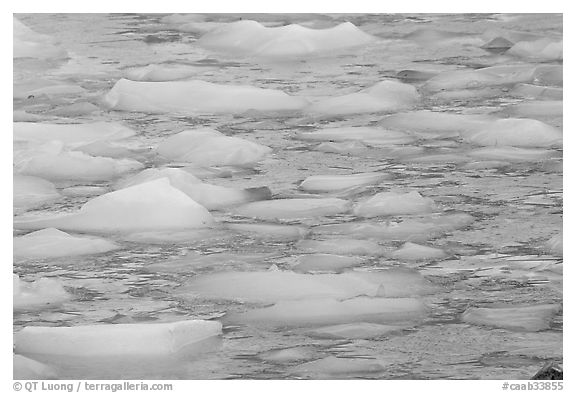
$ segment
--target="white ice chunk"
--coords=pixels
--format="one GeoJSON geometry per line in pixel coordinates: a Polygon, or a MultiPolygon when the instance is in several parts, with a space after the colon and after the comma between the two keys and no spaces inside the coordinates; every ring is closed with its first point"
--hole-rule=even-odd
{"type": "Polygon", "coordinates": [[[522,58],[545,60],[563,60],[563,40],[556,41],[551,39],[545,38],[534,41],[522,41],[518,42],[505,53],[522,58]]]}
{"type": "Polygon", "coordinates": [[[378,184],[385,179],[390,178],[390,174],[374,172],[372,173],[361,173],[349,175],[317,175],[308,177],[300,184],[300,188],[306,191],[313,192],[329,192],[346,190],[346,189],[354,187],[360,187],[378,184]]]}
{"type": "Polygon", "coordinates": [[[57,140],[67,144],[81,144],[105,140],[117,140],[132,136],[136,133],[131,129],[118,123],[104,122],[100,122],[77,124],[57,124],[41,123],[17,122],[13,124],[14,132],[14,141],[24,141],[47,142],[57,140]]]}
{"type": "Polygon", "coordinates": [[[391,256],[396,259],[413,261],[416,260],[433,260],[445,258],[447,255],[444,250],[426,246],[421,245],[409,242],[406,242],[402,247],[395,251],[391,253],[391,256]]]}
{"type": "Polygon", "coordinates": [[[289,95],[279,90],[267,89],[244,85],[226,85],[216,84],[199,80],[159,82],[139,82],[120,79],[104,98],[104,102],[112,109],[127,111],[159,113],[179,113],[183,114],[212,113],[242,113],[250,110],[265,111],[282,111],[299,110],[305,107],[308,103],[306,99],[289,95]]]}
{"type": "Polygon", "coordinates": [[[562,145],[562,132],[556,128],[537,120],[529,119],[500,119],[464,136],[465,140],[471,143],[484,146],[506,146],[529,147],[558,147],[562,145]]]}
{"type": "Polygon", "coordinates": [[[290,60],[295,58],[312,56],[320,54],[330,54],[336,51],[365,45],[372,42],[375,38],[363,32],[351,23],[347,22],[327,29],[312,29],[294,24],[277,27],[266,27],[256,21],[248,20],[244,20],[227,24],[208,33],[201,37],[198,42],[203,47],[220,51],[251,56],[290,60]]]}
{"type": "Polygon", "coordinates": [[[365,222],[322,225],[314,228],[312,233],[323,234],[334,234],[345,235],[360,238],[366,238],[386,240],[419,241],[426,240],[470,225],[474,220],[473,216],[463,213],[457,213],[448,215],[435,215],[416,218],[405,219],[400,222],[383,222],[379,223],[365,222]]]}
{"type": "Polygon", "coordinates": [[[328,253],[348,255],[367,255],[376,256],[386,254],[386,249],[377,243],[371,241],[345,238],[338,238],[340,239],[318,240],[312,240],[308,239],[299,241],[296,245],[297,248],[305,252],[324,253],[328,253]]]}
{"type": "Polygon", "coordinates": [[[298,139],[313,141],[360,141],[365,144],[388,145],[405,144],[413,142],[415,138],[403,132],[386,130],[386,129],[371,127],[340,127],[338,128],[326,128],[310,132],[302,132],[297,134],[298,139]]]}
{"type": "Polygon", "coordinates": [[[563,234],[562,232],[560,233],[555,235],[547,242],[547,246],[552,254],[557,255],[563,255],[563,234]]]}
{"type": "Polygon", "coordinates": [[[317,379],[348,379],[360,375],[369,375],[373,373],[382,373],[390,364],[377,359],[353,358],[342,358],[334,356],[327,356],[329,357],[301,364],[290,369],[290,372],[297,375],[301,375],[317,379]]]}
{"type": "Polygon", "coordinates": [[[431,213],[437,209],[433,199],[423,197],[416,191],[406,193],[400,192],[381,192],[365,200],[359,202],[354,209],[354,214],[363,217],[374,217],[388,215],[421,214],[426,213],[431,213]]]}
{"type": "Polygon", "coordinates": [[[36,229],[52,227],[63,230],[108,233],[122,232],[126,233],[139,232],[181,230],[203,228],[213,223],[213,219],[208,211],[181,191],[171,186],[168,179],[163,178],[105,194],[97,197],[84,204],[78,212],[50,217],[15,221],[15,227],[25,229],[36,229]]]}
{"type": "Polygon", "coordinates": [[[305,227],[294,225],[270,224],[236,223],[226,224],[226,228],[238,232],[247,233],[251,236],[258,238],[273,239],[277,241],[292,241],[297,240],[305,236],[308,232],[305,227]]]}
{"type": "Polygon", "coordinates": [[[510,93],[515,96],[530,98],[540,99],[563,100],[563,89],[555,87],[541,86],[529,84],[518,84],[512,89],[510,93]]]}
{"type": "Polygon", "coordinates": [[[14,238],[13,243],[14,253],[14,257],[20,259],[33,259],[52,258],[103,253],[114,250],[120,247],[114,243],[104,239],[81,237],[73,236],[53,228],[48,228],[19,237],[14,238]]]}
{"type": "Polygon", "coordinates": [[[350,203],[345,200],[337,198],[296,198],[292,199],[280,199],[252,202],[234,209],[234,214],[267,220],[282,219],[295,219],[334,215],[344,213],[348,211],[350,207],[350,203]]]}
{"type": "Polygon", "coordinates": [[[130,68],[125,71],[125,78],[134,81],[162,82],[167,81],[172,81],[189,78],[201,72],[202,68],[181,64],[174,64],[170,65],[166,64],[151,64],[146,66],[130,68]]]}
{"type": "Polygon", "coordinates": [[[226,272],[195,276],[186,284],[177,291],[184,297],[195,297],[210,298],[270,303],[287,300],[299,300],[324,298],[345,299],[363,295],[385,297],[410,297],[434,292],[435,288],[416,271],[397,269],[391,269],[386,271],[372,272],[349,272],[338,274],[301,274],[288,271],[242,272],[226,272]]]}
{"type": "MultiPolygon", "coordinates": [[[[548,100],[544,101],[536,100],[531,101],[527,101],[514,104],[507,106],[504,110],[505,113],[515,117],[530,118],[563,117],[563,101],[559,100],[550,101],[548,100]]],[[[530,129],[534,127],[526,127],[530,129]]]]}
{"type": "Polygon", "coordinates": [[[395,112],[412,108],[418,101],[420,96],[414,86],[394,81],[382,81],[371,87],[358,92],[336,97],[325,98],[312,104],[308,109],[310,112],[325,115],[343,115],[367,113],[380,112],[395,112]]]}
{"type": "Polygon", "coordinates": [[[15,210],[24,210],[34,208],[56,200],[60,198],[60,195],[53,184],[47,180],[31,176],[14,175],[13,182],[13,205],[15,210]]]}
{"type": "Polygon", "coordinates": [[[203,166],[251,166],[262,160],[265,156],[271,152],[270,148],[251,141],[236,137],[228,137],[214,130],[205,128],[196,130],[182,132],[172,136],[160,143],[156,150],[159,155],[167,159],[180,162],[188,162],[203,166]]]}
{"type": "Polygon", "coordinates": [[[221,334],[222,325],[217,321],[189,320],[169,323],[139,324],[110,324],[64,327],[51,327],[29,326],[14,334],[15,352],[20,354],[49,355],[60,355],[84,358],[97,357],[164,356],[174,355],[188,346],[221,334]]]}
{"type": "Polygon", "coordinates": [[[421,300],[413,298],[396,298],[392,299],[380,298],[357,297],[352,299],[341,301],[333,299],[311,299],[287,301],[282,301],[270,307],[256,309],[243,313],[231,313],[224,318],[231,323],[256,324],[281,327],[286,326],[313,326],[352,323],[352,322],[391,323],[408,321],[424,317],[427,309],[421,300]]]}
{"type": "Polygon", "coordinates": [[[55,371],[50,367],[40,362],[28,358],[21,355],[14,354],[13,357],[13,379],[18,380],[35,380],[39,379],[44,380],[57,378],[55,371]]]}
{"type": "Polygon", "coordinates": [[[162,178],[168,178],[171,185],[183,192],[195,201],[210,210],[214,210],[221,209],[225,207],[270,198],[271,194],[270,190],[266,187],[246,189],[236,189],[204,183],[188,172],[184,170],[176,168],[167,168],[161,169],[149,168],[131,177],[122,180],[116,183],[116,189],[120,189],[162,178]]]}
{"type": "Polygon", "coordinates": [[[297,264],[291,268],[293,271],[301,273],[320,272],[330,272],[339,273],[352,267],[360,265],[366,261],[364,259],[354,256],[347,256],[331,254],[308,254],[306,255],[302,255],[297,258],[297,264]]]}
{"type": "Polygon", "coordinates": [[[487,308],[470,308],[466,310],[462,316],[462,320],[467,323],[507,329],[511,330],[530,331],[539,331],[549,329],[551,320],[561,307],[559,304],[543,304],[539,305],[510,306],[487,308]]]}
{"type": "Polygon", "coordinates": [[[555,150],[550,150],[531,148],[524,148],[509,146],[496,146],[494,147],[487,147],[471,150],[467,155],[476,159],[491,160],[489,161],[498,160],[512,162],[518,162],[527,161],[532,162],[543,161],[559,155],[555,150]]]}
{"type": "Polygon", "coordinates": [[[330,326],[323,327],[308,331],[306,334],[310,336],[322,338],[333,338],[356,339],[370,339],[385,336],[392,332],[396,332],[404,329],[410,327],[410,325],[386,325],[363,322],[359,322],[357,323],[353,323],[330,326]]]}
{"type": "Polygon", "coordinates": [[[107,157],[94,157],[78,151],[71,151],[65,150],[60,142],[53,142],[38,148],[22,151],[14,155],[15,169],[20,174],[40,177],[52,181],[73,181],[89,182],[108,181],[121,175],[145,167],[140,162],[130,159],[115,159],[107,157]]]}
{"type": "Polygon", "coordinates": [[[55,306],[72,298],[66,291],[59,280],[47,278],[41,278],[33,282],[27,282],[20,280],[19,275],[13,274],[13,307],[15,311],[42,309],[40,308],[55,306]]]}
{"type": "Polygon", "coordinates": [[[400,113],[387,116],[379,122],[383,127],[406,131],[417,135],[424,138],[434,137],[438,136],[443,137],[452,137],[459,136],[462,131],[475,130],[485,125],[492,118],[481,115],[467,115],[426,111],[414,111],[412,112],[400,113]]]}
{"type": "Polygon", "coordinates": [[[40,34],[34,31],[15,18],[13,18],[13,58],[59,59],[68,57],[66,51],[57,45],[56,41],[52,38],[46,35],[40,34]]]}

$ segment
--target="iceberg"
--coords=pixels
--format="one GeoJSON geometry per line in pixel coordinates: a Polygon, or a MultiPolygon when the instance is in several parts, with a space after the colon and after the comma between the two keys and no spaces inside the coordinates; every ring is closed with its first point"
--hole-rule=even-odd
{"type": "Polygon", "coordinates": [[[354,209],[354,214],[361,217],[374,217],[388,215],[395,215],[418,214],[429,213],[434,212],[437,208],[433,200],[429,198],[422,197],[418,192],[413,191],[408,193],[398,192],[381,192],[365,200],[358,202],[354,209]]]}
{"type": "Polygon", "coordinates": [[[305,98],[290,96],[282,91],[255,87],[246,85],[223,85],[197,80],[157,82],[142,82],[120,79],[104,97],[104,102],[110,109],[137,112],[190,114],[207,113],[242,113],[250,110],[263,111],[289,111],[300,110],[309,104],[305,98]]]}
{"type": "Polygon", "coordinates": [[[243,189],[236,189],[204,183],[188,172],[184,170],[176,168],[167,168],[161,169],[149,168],[129,178],[121,180],[117,182],[115,188],[120,189],[162,178],[167,178],[172,186],[183,192],[196,202],[210,210],[216,210],[224,208],[228,206],[251,202],[271,198],[271,191],[266,187],[243,189]]]}
{"type": "Polygon", "coordinates": [[[168,138],[159,144],[156,151],[163,158],[174,161],[183,162],[188,162],[203,166],[252,166],[262,160],[265,156],[271,152],[271,148],[237,137],[228,137],[215,130],[205,128],[201,129],[181,132],[168,138]]]}
{"type": "Polygon", "coordinates": [[[39,259],[105,253],[120,248],[114,243],[104,239],[81,237],[76,237],[53,228],[48,228],[19,237],[14,238],[13,243],[13,254],[16,259],[39,259]]]}
{"type": "Polygon", "coordinates": [[[224,25],[211,31],[204,35],[198,40],[198,44],[205,48],[225,52],[253,57],[261,57],[292,60],[297,58],[328,54],[332,54],[336,51],[367,45],[375,40],[375,38],[363,32],[351,23],[347,22],[327,29],[312,29],[295,24],[277,27],[266,27],[256,21],[248,20],[243,20],[224,25]]]}
{"type": "Polygon", "coordinates": [[[345,200],[337,198],[295,198],[293,199],[278,199],[263,201],[252,202],[241,206],[234,209],[233,213],[240,216],[257,218],[265,220],[288,219],[296,219],[335,215],[344,213],[348,211],[350,206],[349,202],[345,200]]]}
{"type": "Polygon", "coordinates": [[[136,133],[131,129],[118,123],[103,122],[99,122],[79,124],[53,124],[45,123],[15,122],[13,126],[14,132],[14,141],[50,142],[55,140],[60,141],[65,144],[84,144],[97,141],[125,139],[132,136],[136,133]]]}
{"type": "Polygon", "coordinates": [[[248,302],[274,303],[280,301],[328,298],[341,300],[363,295],[373,297],[412,297],[436,292],[436,288],[416,271],[400,269],[390,269],[385,271],[371,272],[347,272],[339,274],[302,274],[289,271],[241,272],[225,272],[196,276],[191,279],[183,286],[177,290],[182,298],[193,298],[197,297],[248,302]]]}
{"type": "Polygon", "coordinates": [[[47,180],[32,176],[13,175],[13,206],[16,211],[26,210],[38,207],[61,198],[54,185],[47,180]]]}
{"type": "Polygon", "coordinates": [[[308,177],[300,184],[300,188],[309,192],[331,192],[340,191],[355,187],[362,187],[370,185],[376,185],[383,181],[383,180],[391,178],[390,174],[374,172],[372,173],[362,173],[347,175],[317,175],[308,177]]]}
{"type": "Polygon", "coordinates": [[[13,307],[14,311],[22,311],[33,310],[56,306],[72,298],[66,291],[59,280],[47,278],[41,278],[33,282],[28,282],[22,281],[18,275],[13,274],[13,307]]]}
{"type": "Polygon", "coordinates": [[[464,135],[464,140],[471,143],[483,146],[505,146],[528,147],[541,147],[545,148],[562,146],[562,132],[556,128],[537,120],[529,119],[499,119],[475,131],[464,135]]]}
{"type": "Polygon", "coordinates": [[[413,298],[379,298],[357,297],[355,298],[341,301],[334,299],[313,299],[282,301],[270,307],[255,309],[245,312],[235,312],[227,314],[223,319],[228,323],[254,324],[275,327],[308,327],[359,322],[379,323],[383,324],[419,320],[426,315],[427,309],[421,300],[413,298]]]}
{"type": "Polygon", "coordinates": [[[213,224],[213,218],[205,208],[194,201],[181,191],[171,186],[168,179],[163,178],[98,196],[84,204],[78,212],[67,214],[61,214],[43,218],[31,218],[24,220],[17,220],[14,224],[16,228],[25,229],[39,229],[53,227],[61,230],[70,231],[105,233],[126,233],[156,231],[172,231],[203,228],[213,224]]]}
{"type": "Polygon", "coordinates": [[[188,320],[170,323],[132,324],[110,324],[64,327],[52,327],[28,326],[14,334],[15,352],[19,354],[32,355],[68,356],[82,358],[98,357],[123,358],[134,356],[144,357],[153,356],[169,356],[174,355],[192,345],[221,334],[222,325],[216,321],[194,320],[188,320]]]}
{"type": "Polygon", "coordinates": [[[29,149],[14,155],[15,170],[20,174],[40,177],[51,181],[88,182],[108,181],[128,172],[138,170],[144,167],[140,162],[130,159],[114,159],[107,157],[94,157],[78,151],[67,151],[60,142],[52,142],[35,149],[29,149]]]}
{"type": "Polygon", "coordinates": [[[541,304],[542,305],[507,306],[503,307],[481,308],[472,307],[466,310],[462,316],[462,320],[467,323],[511,330],[536,332],[549,329],[551,320],[562,307],[557,304],[541,304]]]}
{"type": "Polygon", "coordinates": [[[336,97],[330,97],[322,99],[310,105],[307,110],[313,114],[330,115],[334,116],[380,112],[395,112],[412,108],[418,101],[420,96],[414,86],[394,81],[387,81],[382,81],[371,87],[358,92],[336,97]]]}

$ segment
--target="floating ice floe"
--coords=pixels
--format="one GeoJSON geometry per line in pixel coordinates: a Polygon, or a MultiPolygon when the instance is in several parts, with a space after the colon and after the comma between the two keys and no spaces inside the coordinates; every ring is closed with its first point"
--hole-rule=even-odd
{"type": "Polygon", "coordinates": [[[41,123],[17,122],[13,124],[14,134],[14,141],[23,141],[48,142],[56,140],[66,144],[84,144],[97,141],[123,139],[134,135],[136,133],[131,129],[118,123],[104,122],[100,122],[77,124],[57,124],[41,123]]]}
{"type": "Polygon", "coordinates": [[[391,257],[402,260],[407,260],[411,261],[420,260],[436,260],[445,258],[447,254],[444,250],[426,246],[421,245],[409,242],[406,242],[402,247],[395,251],[391,253],[391,257]]]}
{"type": "Polygon", "coordinates": [[[545,38],[534,41],[522,41],[518,42],[505,53],[515,56],[523,58],[545,60],[563,60],[563,40],[554,40],[545,38]]]}
{"type": "Polygon", "coordinates": [[[562,87],[563,85],[563,65],[557,65],[551,64],[549,65],[542,65],[537,68],[534,73],[534,78],[533,82],[540,85],[562,87]]]}
{"type": "Polygon", "coordinates": [[[304,237],[309,231],[303,226],[292,225],[272,224],[246,223],[232,223],[224,225],[226,228],[236,232],[248,234],[250,237],[261,238],[279,241],[293,241],[304,237]]]}
{"type": "Polygon", "coordinates": [[[345,142],[322,142],[313,149],[315,150],[323,152],[343,154],[358,154],[366,151],[368,147],[364,143],[357,141],[349,141],[345,142]]]}
{"type": "Polygon", "coordinates": [[[544,99],[557,100],[563,100],[563,89],[558,87],[542,86],[522,83],[515,86],[510,92],[511,95],[542,100],[544,99]]]}
{"type": "Polygon", "coordinates": [[[36,148],[28,149],[14,154],[15,170],[20,174],[40,177],[51,181],[88,182],[108,181],[129,172],[141,169],[145,166],[139,162],[131,159],[115,159],[107,157],[94,157],[78,151],[69,151],[65,149],[61,142],[51,142],[36,148]]]}
{"type": "Polygon", "coordinates": [[[562,146],[562,131],[556,128],[537,120],[529,119],[499,119],[486,125],[473,132],[468,133],[464,135],[464,139],[468,142],[483,146],[506,146],[529,147],[541,147],[545,148],[562,146]]]}
{"type": "Polygon", "coordinates": [[[59,280],[47,278],[41,278],[33,282],[26,282],[21,280],[18,275],[13,274],[13,307],[15,311],[22,311],[39,309],[56,306],[72,298],[66,291],[59,280]]]}
{"type": "Polygon", "coordinates": [[[446,90],[477,89],[496,86],[501,86],[519,83],[533,82],[535,72],[539,66],[528,64],[523,64],[521,65],[509,65],[489,67],[473,70],[468,69],[447,71],[441,73],[428,80],[422,87],[423,90],[430,93],[435,93],[446,90]]]}
{"type": "Polygon", "coordinates": [[[266,220],[285,219],[296,219],[335,215],[344,213],[348,211],[350,207],[350,203],[345,200],[337,198],[295,198],[291,199],[278,199],[263,201],[252,202],[234,209],[234,214],[242,216],[262,219],[266,220]]]}
{"type": "Polygon", "coordinates": [[[190,346],[221,334],[222,325],[217,321],[189,320],[169,323],[139,324],[110,324],[64,327],[52,327],[28,326],[14,334],[15,352],[19,354],[32,355],[68,356],[82,358],[99,357],[120,358],[158,356],[160,357],[174,355],[190,346]]]}
{"type": "Polygon", "coordinates": [[[308,177],[300,184],[300,188],[309,192],[329,192],[340,191],[355,187],[360,187],[378,184],[384,180],[390,178],[390,174],[375,172],[370,173],[362,173],[347,175],[317,175],[308,177]]]}
{"type": "Polygon", "coordinates": [[[133,154],[130,150],[120,145],[106,141],[96,141],[91,143],[83,144],[72,149],[75,151],[79,151],[92,156],[115,158],[116,159],[124,158],[133,154]]]}
{"type": "Polygon", "coordinates": [[[310,113],[325,115],[344,115],[368,113],[381,112],[395,112],[412,108],[418,101],[420,97],[415,87],[395,81],[382,81],[371,87],[358,92],[341,96],[324,98],[312,104],[308,109],[310,113]]]}
{"type": "Polygon", "coordinates": [[[105,194],[97,197],[84,204],[78,212],[67,214],[58,214],[53,216],[14,221],[15,228],[25,229],[38,229],[52,227],[63,230],[86,232],[107,233],[121,232],[125,233],[155,231],[186,230],[206,227],[213,223],[213,219],[208,211],[181,191],[171,186],[168,179],[163,178],[105,194]]]}
{"type": "Polygon", "coordinates": [[[483,126],[493,118],[482,115],[469,115],[427,111],[423,110],[395,114],[387,116],[381,120],[379,124],[387,128],[405,131],[423,138],[450,137],[454,137],[459,136],[462,131],[473,131],[483,126]]]}
{"type": "Polygon", "coordinates": [[[172,81],[185,79],[196,75],[202,71],[201,67],[195,67],[190,65],[178,64],[152,64],[142,67],[129,68],[123,73],[126,79],[134,81],[159,82],[172,81]]]}
{"type": "Polygon", "coordinates": [[[350,358],[331,356],[325,358],[308,362],[295,366],[290,369],[290,374],[305,376],[316,379],[349,379],[355,376],[363,376],[380,373],[384,372],[390,363],[376,359],[356,358],[350,358]]]}
{"type": "Polygon", "coordinates": [[[433,200],[429,198],[422,197],[417,191],[412,191],[407,193],[399,192],[381,192],[365,200],[358,202],[354,209],[354,214],[363,217],[373,217],[389,215],[421,214],[434,212],[437,208],[433,200]]]}
{"type": "Polygon", "coordinates": [[[334,142],[345,141],[360,141],[367,145],[390,145],[405,144],[413,142],[415,138],[403,132],[386,130],[386,129],[371,127],[342,127],[338,128],[327,128],[309,132],[302,132],[297,134],[298,139],[310,141],[330,141],[334,142]]]}
{"type": "Polygon", "coordinates": [[[563,255],[563,234],[562,232],[553,236],[551,239],[546,242],[547,246],[551,253],[555,255],[563,255]]]}
{"type": "Polygon", "coordinates": [[[203,166],[251,166],[262,160],[265,156],[271,152],[271,148],[237,137],[228,137],[215,130],[204,128],[199,130],[186,131],[179,133],[168,138],[159,144],[156,151],[160,156],[169,160],[181,162],[188,162],[203,166]]]}
{"type": "Polygon", "coordinates": [[[387,325],[363,322],[354,323],[344,324],[322,327],[307,331],[306,334],[310,336],[320,338],[343,339],[371,339],[388,335],[388,334],[405,329],[412,326],[408,324],[392,325],[387,325]]]}
{"type": "Polygon", "coordinates": [[[549,329],[551,320],[562,307],[557,304],[543,304],[539,305],[515,306],[484,308],[470,308],[466,310],[462,316],[462,320],[467,323],[507,329],[511,330],[530,331],[539,331],[549,329]]]}
{"type": "Polygon", "coordinates": [[[554,157],[561,156],[561,154],[554,150],[531,148],[525,148],[509,146],[494,146],[492,147],[487,147],[475,149],[467,153],[467,155],[475,159],[491,160],[489,161],[497,160],[509,162],[521,162],[525,161],[532,162],[547,160],[554,157]]]}
{"type": "Polygon", "coordinates": [[[549,101],[551,100],[534,100],[514,104],[507,106],[504,110],[505,113],[512,116],[526,118],[538,118],[563,117],[563,101],[559,100],[549,101]]]}
{"type": "Polygon", "coordinates": [[[372,241],[346,238],[337,238],[339,239],[319,240],[314,240],[308,239],[299,241],[296,246],[300,251],[315,253],[327,253],[347,255],[369,255],[374,256],[383,255],[386,253],[386,249],[377,243],[372,241]]]}
{"type": "Polygon", "coordinates": [[[73,236],[53,228],[48,228],[19,237],[14,238],[13,242],[14,254],[15,259],[32,259],[55,258],[67,256],[72,256],[103,253],[117,249],[120,247],[114,243],[104,239],[81,237],[73,236]]]}
{"type": "Polygon", "coordinates": [[[44,179],[32,176],[14,175],[13,182],[13,208],[17,211],[30,209],[41,206],[49,202],[53,202],[61,197],[52,183],[44,179]]]}
{"type": "Polygon", "coordinates": [[[355,256],[350,256],[331,254],[325,254],[317,253],[315,254],[308,254],[299,256],[296,261],[297,263],[292,268],[293,271],[301,273],[323,272],[324,273],[339,273],[355,266],[360,265],[366,261],[362,258],[355,256]]]}
{"type": "Polygon", "coordinates": [[[213,298],[240,301],[270,303],[287,300],[296,300],[328,298],[341,300],[363,295],[374,297],[412,297],[435,292],[436,288],[432,285],[417,272],[403,269],[391,269],[386,271],[372,272],[347,272],[339,274],[302,274],[288,271],[244,272],[227,272],[196,276],[178,290],[180,296],[186,298],[190,297],[213,298]]]}
{"type": "Polygon", "coordinates": [[[91,114],[100,110],[99,107],[89,102],[79,102],[74,104],[58,107],[46,113],[53,116],[74,117],[81,116],[85,116],[91,114]]]}
{"type": "Polygon", "coordinates": [[[367,45],[375,40],[375,38],[363,32],[351,23],[347,22],[327,29],[312,29],[295,24],[277,27],[266,27],[256,21],[248,20],[244,20],[224,25],[211,31],[200,38],[197,43],[203,47],[209,49],[254,57],[261,57],[291,60],[297,58],[328,54],[332,54],[336,51],[367,45]]]}
{"type": "Polygon", "coordinates": [[[73,84],[60,83],[51,81],[37,80],[33,80],[29,82],[17,83],[13,84],[13,99],[35,99],[44,98],[53,99],[65,96],[78,96],[87,92],[85,89],[80,86],[73,84]]]}
{"type": "Polygon", "coordinates": [[[67,53],[64,49],[57,45],[57,43],[53,38],[46,35],[40,34],[34,31],[15,18],[13,18],[13,58],[33,58],[46,60],[47,59],[62,59],[67,57],[67,53]]]}
{"type": "Polygon", "coordinates": [[[13,357],[13,379],[18,380],[35,380],[39,379],[44,380],[57,378],[55,371],[50,367],[45,364],[23,356],[15,354],[13,357]]]}
{"type": "Polygon", "coordinates": [[[271,198],[271,191],[266,187],[242,189],[236,189],[204,183],[190,173],[178,168],[166,168],[162,169],[150,168],[126,179],[123,179],[116,183],[116,189],[121,189],[143,183],[162,178],[167,178],[172,186],[183,192],[196,202],[210,210],[217,210],[228,206],[251,202],[271,198]]]}
{"type": "Polygon", "coordinates": [[[381,223],[368,222],[333,224],[323,225],[315,227],[312,232],[315,234],[334,234],[350,236],[356,238],[376,239],[383,240],[421,241],[440,236],[448,232],[463,228],[471,224],[474,220],[473,216],[463,213],[457,213],[448,215],[436,215],[405,219],[399,222],[379,222],[381,223]]]}
{"type": "Polygon", "coordinates": [[[263,111],[289,111],[302,109],[309,103],[305,98],[291,96],[279,90],[266,89],[245,85],[222,85],[198,80],[159,82],[140,82],[121,79],[114,86],[104,97],[105,104],[111,109],[117,110],[141,112],[194,114],[201,113],[242,113],[250,110],[263,111]]]}
{"type": "Polygon", "coordinates": [[[229,313],[224,317],[225,321],[232,323],[255,324],[275,327],[314,326],[351,323],[353,322],[390,323],[417,320],[423,318],[427,311],[425,306],[421,300],[413,298],[379,298],[358,297],[341,301],[333,299],[309,299],[277,302],[274,306],[251,310],[243,313],[239,312],[229,313]]]}

